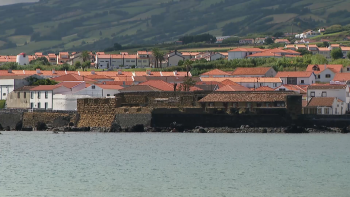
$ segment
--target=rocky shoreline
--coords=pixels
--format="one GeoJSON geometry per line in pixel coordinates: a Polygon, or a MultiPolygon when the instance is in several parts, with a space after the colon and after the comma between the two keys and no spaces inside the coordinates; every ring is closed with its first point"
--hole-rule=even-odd
{"type": "MultiPolygon", "coordinates": [[[[63,127],[52,127],[51,125],[47,125],[43,123],[38,123],[36,128],[19,128],[15,130],[20,131],[51,131],[55,133],[66,132],[90,132],[111,133],[144,132],[171,133],[350,133],[350,126],[342,128],[327,127],[317,126],[316,125],[312,128],[306,128],[294,125],[287,127],[280,127],[276,128],[268,127],[251,127],[248,125],[243,125],[239,128],[221,127],[203,127],[199,126],[190,129],[185,127],[181,124],[174,123],[167,127],[146,127],[142,124],[138,124],[127,128],[123,128],[119,125],[115,123],[112,124],[111,127],[75,127],[71,125],[63,127]]],[[[3,130],[8,131],[12,130],[9,127],[5,128],[0,127],[0,131],[3,130]]]]}

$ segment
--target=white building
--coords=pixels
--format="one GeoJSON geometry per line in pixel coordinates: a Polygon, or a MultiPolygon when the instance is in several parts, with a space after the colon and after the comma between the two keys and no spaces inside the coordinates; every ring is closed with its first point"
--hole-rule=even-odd
{"type": "Polygon", "coordinates": [[[315,85],[310,85],[307,90],[307,100],[309,101],[314,97],[334,97],[339,99],[343,101],[348,104],[350,103],[349,90],[349,89],[348,85],[344,84],[313,84],[315,85]]]}
{"type": "Polygon", "coordinates": [[[29,65],[29,58],[25,53],[21,53],[17,55],[16,62],[20,65],[29,65]]]}
{"type": "Polygon", "coordinates": [[[61,110],[72,111],[76,111],[77,109],[77,99],[87,98],[91,98],[90,96],[84,95],[78,95],[66,94],[68,95],[60,94],[54,94],[53,97],[53,110],[61,110]]]}
{"type": "Polygon", "coordinates": [[[281,79],[283,84],[300,85],[310,85],[315,83],[316,79],[316,78],[315,74],[311,71],[292,71],[290,72],[278,72],[276,76],[275,77],[281,79]]]}
{"type": "Polygon", "coordinates": [[[243,59],[250,55],[252,55],[254,54],[263,52],[264,50],[257,48],[238,48],[228,51],[228,60],[239,59],[243,59]]]}
{"type": "Polygon", "coordinates": [[[347,104],[338,98],[334,97],[313,97],[310,101],[307,106],[304,110],[304,113],[309,114],[328,115],[341,115],[346,114],[347,109],[346,105],[347,104]]]}
{"type": "Polygon", "coordinates": [[[181,60],[184,61],[185,59],[184,55],[183,57],[182,54],[176,51],[174,52],[173,52],[167,55],[167,67],[173,66],[177,66],[179,61],[181,60]]]}
{"type": "Polygon", "coordinates": [[[30,108],[33,109],[42,109],[44,110],[53,109],[53,98],[54,94],[60,94],[70,92],[70,89],[66,87],[57,85],[40,85],[30,90],[30,108]]]}
{"type": "MultiPolygon", "coordinates": [[[[29,84],[30,83],[26,80],[31,76],[29,75],[18,75],[12,74],[14,75],[8,75],[0,76],[0,100],[6,100],[9,93],[11,93],[13,90],[18,89],[24,86],[28,86],[29,84]]],[[[42,79],[42,77],[35,75],[30,75],[33,77],[40,79],[42,79]]],[[[7,72],[10,74],[13,72],[10,70],[7,72]]]]}
{"type": "Polygon", "coordinates": [[[343,69],[343,67],[341,64],[337,65],[328,65],[324,64],[326,65],[308,65],[308,66],[306,70],[307,71],[315,72],[314,73],[316,76],[316,82],[328,83],[334,79],[336,73],[341,73],[343,69]]]}

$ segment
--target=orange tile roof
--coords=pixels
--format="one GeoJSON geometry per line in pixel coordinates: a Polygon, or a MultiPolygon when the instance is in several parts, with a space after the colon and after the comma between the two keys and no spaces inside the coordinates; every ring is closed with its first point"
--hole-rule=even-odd
{"type": "Polygon", "coordinates": [[[306,48],[306,46],[301,44],[297,45],[296,46],[296,47],[301,48],[306,48]]]}
{"type": "Polygon", "coordinates": [[[342,51],[350,51],[350,47],[341,47],[342,51]]]}
{"type": "Polygon", "coordinates": [[[33,91],[50,91],[58,88],[62,86],[59,85],[40,85],[35,87],[29,90],[33,91]]]}
{"type": "Polygon", "coordinates": [[[68,75],[63,75],[58,77],[52,78],[52,80],[57,81],[87,81],[94,82],[95,80],[90,79],[86,77],[81,76],[74,74],[66,74],[68,75]]]}
{"type": "Polygon", "coordinates": [[[174,86],[171,84],[161,80],[151,80],[138,84],[141,85],[148,85],[163,91],[174,91],[174,86]]]}
{"type": "Polygon", "coordinates": [[[220,88],[217,90],[215,91],[221,92],[225,92],[240,91],[252,91],[248,88],[243,86],[238,84],[239,85],[227,85],[221,88],[220,88]]]}
{"type": "Polygon", "coordinates": [[[307,46],[309,47],[318,48],[318,46],[314,44],[310,44],[310,45],[307,46]]]}
{"type": "Polygon", "coordinates": [[[336,98],[332,97],[313,97],[308,104],[307,107],[332,107],[333,103],[336,98]]]}
{"type": "Polygon", "coordinates": [[[283,55],[267,52],[263,52],[261,53],[257,53],[247,56],[248,57],[280,57],[283,55]]]}
{"type": "Polygon", "coordinates": [[[350,73],[336,73],[333,79],[333,81],[349,81],[350,79],[350,73]]]}
{"type": "Polygon", "coordinates": [[[218,52],[224,56],[228,56],[228,52],[218,52]]]}
{"type": "Polygon", "coordinates": [[[330,51],[330,49],[325,47],[319,47],[318,50],[321,51],[330,51]]]}
{"type": "Polygon", "coordinates": [[[147,71],[140,72],[142,71],[138,72],[138,71],[133,73],[136,75],[134,76],[161,76],[160,72],[158,71],[152,72],[151,71],[149,75],[147,73],[147,71]]]}
{"type": "Polygon", "coordinates": [[[239,84],[232,81],[228,79],[225,80],[220,82],[221,83],[224,85],[239,85],[239,84]]]}
{"type": "Polygon", "coordinates": [[[198,87],[193,86],[192,88],[191,86],[189,91],[192,91],[190,92],[195,91],[202,91],[202,89],[198,87]]]}
{"type": "Polygon", "coordinates": [[[229,80],[236,83],[257,83],[257,81],[260,83],[282,83],[281,79],[279,78],[273,77],[275,78],[267,77],[258,78],[254,77],[233,77],[227,78],[223,77],[217,78],[204,77],[200,79],[203,81],[215,81],[222,82],[226,80],[229,80]]]}
{"type": "Polygon", "coordinates": [[[331,44],[331,47],[340,47],[340,44],[331,44]]]}
{"type": "Polygon", "coordinates": [[[342,70],[343,66],[340,64],[338,65],[308,65],[307,69],[305,70],[308,71],[312,71],[316,74],[320,74],[322,72],[326,69],[327,69],[327,68],[331,70],[335,73],[340,73],[342,70]],[[316,66],[319,70],[314,70],[312,69],[316,66]]]}
{"type": "Polygon", "coordinates": [[[62,82],[56,85],[67,87],[65,88],[72,88],[78,85],[84,83],[82,82],[62,82]]]}
{"type": "Polygon", "coordinates": [[[214,76],[221,75],[230,76],[231,74],[218,69],[214,69],[214,70],[209,71],[205,73],[201,74],[201,76],[214,76]]]}
{"type": "Polygon", "coordinates": [[[286,71],[284,72],[278,72],[276,76],[275,76],[276,78],[285,77],[299,77],[306,78],[310,77],[313,73],[312,71],[286,71]]]}
{"type": "Polygon", "coordinates": [[[136,52],[140,55],[148,55],[153,53],[150,51],[138,51],[136,52]]]}
{"type": "Polygon", "coordinates": [[[302,53],[299,53],[299,52],[288,49],[283,50],[288,53],[299,55],[302,53]]]}
{"type": "Polygon", "coordinates": [[[274,89],[267,86],[263,86],[256,88],[255,91],[274,91],[274,89]]]}
{"type": "MultiPolygon", "coordinates": [[[[162,76],[183,76],[187,76],[187,72],[181,72],[183,71],[179,72],[178,70],[176,75],[175,75],[175,71],[173,72],[161,72],[162,74],[162,76]]],[[[189,71],[188,75],[191,77],[192,75],[189,71]]]]}
{"type": "Polygon", "coordinates": [[[110,89],[119,90],[125,88],[119,85],[109,85],[99,84],[95,84],[98,86],[103,89],[110,89]]]}
{"type": "Polygon", "coordinates": [[[249,91],[251,92],[247,92],[241,93],[242,92],[236,93],[228,93],[230,92],[224,93],[216,92],[208,95],[199,101],[200,102],[250,102],[271,102],[282,101],[286,101],[286,96],[292,94],[290,93],[284,92],[286,93],[274,92],[268,92],[270,93],[263,92],[259,92],[249,91]]]}
{"type": "Polygon", "coordinates": [[[103,75],[86,75],[86,78],[93,79],[111,79],[113,78],[103,75]]]}
{"type": "Polygon", "coordinates": [[[308,85],[308,89],[346,89],[347,87],[347,85],[345,84],[313,84],[309,86],[308,85]]]}
{"type": "Polygon", "coordinates": [[[296,91],[301,93],[302,94],[307,92],[307,89],[308,85],[304,86],[306,87],[305,89],[297,85],[285,84],[282,85],[274,89],[276,90],[279,89],[281,87],[283,87],[290,91],[296,91]]]}
{"type": "Polygon", "coordinates": [[[260,52],[265,51],[259,48],[237,48],[235,49],[229,50],[229,52],[260,52]]]}
{"type": "Polygon", "coordinates": [[[270,67],[256,67],[252,68],[244,67],[237,67],[232,73],[232,75],[264,75],[272,68],[270,67]]]}
{"type": "Polygon", "coordinates": [[[133,81],[103,81],[105,82],[101,82],[100,84],[105,85],[118,85],[123,86],[121,85],[126,85],[128,86],[133,85],[133,81]]]}
{"type": "Polygon", "coordinates": [[[199,54],[198,52],[182,52],[180,53],[184,56],[195,56],[199,54]]]}
{"type": "Polygon", "coordinates": [[[297,48],[293,45],[288,45],[284,48],[297,48]]]}

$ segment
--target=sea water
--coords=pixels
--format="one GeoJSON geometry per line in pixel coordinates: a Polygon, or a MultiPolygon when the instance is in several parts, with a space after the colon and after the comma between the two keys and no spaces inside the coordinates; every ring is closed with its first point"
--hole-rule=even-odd
{"type": "Polygon", "coordinates": [[[340,134],[305,134],[299,135],[277,134],[197,134],[163,133],[77,133],[55,134],[51,132],[4,132],[0,137],[0,197],[14,196],[27,197],[37,197],[41,196],[54,197],[106,197],[110,196],[127,197],[173,197],[177,196],[192,197],[332,197],[350,197],[350,135],[340,134]]]}

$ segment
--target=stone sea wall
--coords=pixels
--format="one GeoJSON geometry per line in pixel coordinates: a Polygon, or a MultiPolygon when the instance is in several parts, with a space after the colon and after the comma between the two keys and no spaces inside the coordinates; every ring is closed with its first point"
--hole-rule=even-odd
{"type": "Polygon", "coordinates": [[[12,129],[15,129],[17,123],[21,121],[23,116],[23,111],[19,110],[0,110],[0,123],[4,128],[9,127],[12,129]]]}
{"type": "Polygon", "coordinates": [[[48,125],[52,125],[52,127],[62,127],[67,126],[71,122],[75,125],[77,124],[79,119],[79,115],[77,113],[71,112],[25,112],[23,115],[23,128],[34,128],[39,121],[48,125]]]}

